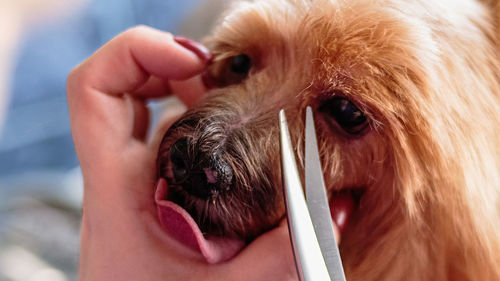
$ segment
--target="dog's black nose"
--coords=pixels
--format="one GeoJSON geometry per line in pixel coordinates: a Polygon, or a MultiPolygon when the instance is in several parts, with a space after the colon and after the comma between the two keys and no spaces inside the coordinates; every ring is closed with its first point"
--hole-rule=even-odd
{"type": "Polygon", "coordinates": [[[207,153],[197,149],[189,143],[188,138],[181,138],[172,145],[169,152],[173,178],[168,179],[170,185],[177,185],[190,194],[199,198],[206,199],[214,195],[219,194],[230,189],[233,179],[233,171],[226,161],[220,157],[220,153],[214,152],[207,153]]]}

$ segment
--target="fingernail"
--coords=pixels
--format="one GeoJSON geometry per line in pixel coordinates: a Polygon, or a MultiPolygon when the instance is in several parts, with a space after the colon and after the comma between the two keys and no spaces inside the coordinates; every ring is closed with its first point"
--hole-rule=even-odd
{"type": "Polygon", "coordinates": [[[206,71],[202,73],[201,78],[202,82],[207,90],[209,90],[217,87],[217,84],[212,75],[207,71],[206,71]]]}
{"type": "Polygon", "coordinates": [[[176,42],[187,49],[194,53],[206,64],[207,64],[213,59],[213,55],[211,53],[206,47],[199,43],[190,39],[183,37],[178,36],[180,37],[174,37],[175,42],[176,42]]]}

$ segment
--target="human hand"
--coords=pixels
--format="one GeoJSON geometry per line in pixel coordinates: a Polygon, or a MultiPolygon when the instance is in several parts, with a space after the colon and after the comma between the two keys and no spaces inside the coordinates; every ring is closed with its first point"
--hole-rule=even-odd
{"type": "Polygon", "coordinates": [[[162,229],[157,217],[154,195],[156,180],[155,163],[158,143],[145,141],[149,121],[145,99],[167,95],[175,92],[179,98],[189,105],[202,95],[205,90],[197,76],[205,69],[209,55],[190,45],[179,45],[171,34],[144,27],[137,27],[122,33],[106,44],[87,60],[73,70],[69,76],[67,90],[73,136],[84,179],[84,191],[79,280],[296,280],[297,276],[290,244],[286,223],[260,236],[231,260],[223,264],[209,265],[200,257],[169,237],[162,229]],[[172,80],[186,80],[176,83],[172,80]]]}

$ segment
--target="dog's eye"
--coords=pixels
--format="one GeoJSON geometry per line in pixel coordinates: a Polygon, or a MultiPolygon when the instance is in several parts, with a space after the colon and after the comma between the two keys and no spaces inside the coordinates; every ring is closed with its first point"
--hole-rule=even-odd
{"type": "Polygon", "coordinates": [[[244,54],[240,54],[229,58],[231,65],[230,64],[230,69],[234,74],[239,75],[245,77],[247,76],[249,71],[251,67],[251,62],[250,57],[244,54]]]}
{"type": "Polygon", "coordinates": [[[204,76],[204,81],[208,86],[213,87],[224,87],[240,83],[247,77],[252,67],[252,60],[248,55],[244,54],[240,54],[238,55],[232,56],[222,60],[214,62],[207,70],[204,76]]]}
{"type": "Polygon", "coordinates": [[[335,97],[324,102],[318,109],[319,111],[324,113],[333,118],[342,129],[348,133],[352,135],[356,135],[361,133],[367,126],[367,119],[363,112],[350,101],[347,99],[339,97],[335,97]]]}

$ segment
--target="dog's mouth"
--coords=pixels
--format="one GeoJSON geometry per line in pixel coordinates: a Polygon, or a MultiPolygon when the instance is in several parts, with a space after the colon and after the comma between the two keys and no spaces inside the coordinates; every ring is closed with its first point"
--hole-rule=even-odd
{"type": "Polygon", "coordinates": [[[345,230],[347,226],[351,221],[350,219],[353,214],[358,208],[361,200],[365,192],[365,188],[344,188],[339,190],[333,191],[330,195],[329,203],[332,220],[335,224],[340,234],[345,230]]]}
{"type": "MultiPolygon", "coordinates": [[[[250,242],[238,237],[225,235],[221,229],[217,229],[217,224],[211,225],[203,222],[199,220],[199,210],[192,206],[181,206],[188,196],[174,186],[171,189],[167,187],[167,183],[165,179],[159,179],[155,196],[157,204],[160,221],[162,225],[167,232],[181,243],[194,250],[200,252],[208,263],[218,263],[229,260],[237,254],[246,244],[250,242]]],[[[356,210],[364,191],[362,188],[346,188],[330,193],[330,208],[332,220],[341,234],[349,223],[351,216],[356,210]]]]}
{"type": "Polygon", "coordinates": [[[165,179],[159,179],[155,195],[159,219],[162,226],[171,236],[189,248],[201,253],[208,263],[217,263],[225,261],[231,258],[235,255],[245,246],[245,242],[241,239],[220,237],[203,233],[198,224],[186,210],[177,204],[165,198],[168,198],[167,184],[165,179]]]}
{"type": "MultiPolygon", "coordinates": [[[[277,132],[269,132],[268,126],[262,126],[262,131],[255,132],[256,124],[251,128],[242,128],[236,127],[229,129],[224,124],[230,124],[237,117],[218,119],[207,119],[189,112],[170,128],[161,144],[157,161],[159,180],[155,196],[160,221],[164,229],[173,237],[190,248],[201,253],[208,263],[216,263],[225,261],[233,257],[246,245],[263,233],[277,226],[284,217],[284,206],[279,171],[274,163],[279,150],[275,142],[266,142],[266,136],[277,132]],[[256,137],[264,140],[255,146],[256,137]],[[261,150],[265,146],[266,154],[261,150]]],[[[348,186],[340,186],[330,191],[329,198],[332,219],[341,234],[351,222],[355,223],[357,216],[352,216],[359,205],[363,188],[348,186]]],[[[263,125],[273,121],[264,120],[263,125]]]]}

